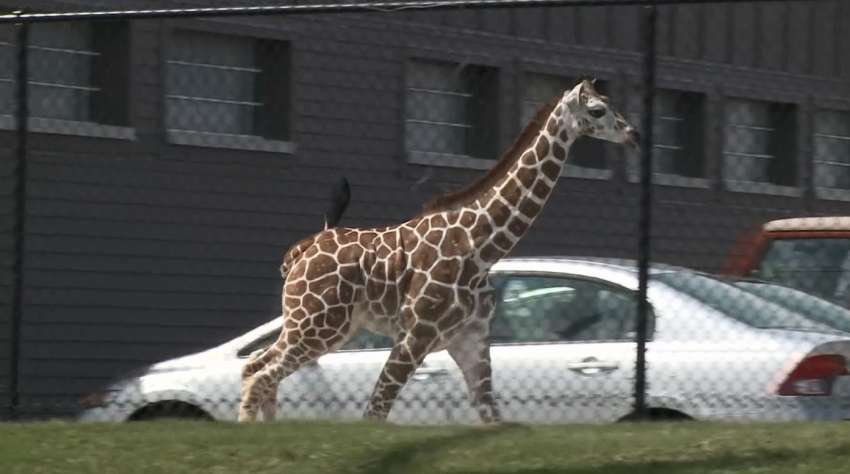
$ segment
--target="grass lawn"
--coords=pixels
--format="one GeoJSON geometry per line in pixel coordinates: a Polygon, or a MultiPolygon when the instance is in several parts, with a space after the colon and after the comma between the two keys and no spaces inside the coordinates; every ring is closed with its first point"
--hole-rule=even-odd
{"type": "Polygon", "coordinates": [[[325,473],[424,473],[565,474],[720,473],[838,473],[850,474],[850,423],[786,424],[725,424],[681,423],[636,425],[588,426],[415,427],[355,423],[341,424],[324,423],[238,424],[175,421],[120,424],[74,424],[68,423],[0,424],[0,473],[229,473],[325,473]]]}

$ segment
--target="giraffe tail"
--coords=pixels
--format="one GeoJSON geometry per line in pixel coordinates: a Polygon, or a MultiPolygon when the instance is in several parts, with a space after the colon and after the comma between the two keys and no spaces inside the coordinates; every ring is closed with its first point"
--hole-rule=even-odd
{"type": "Polygon", "coordinates": [[[338,182],[331,195],[331,204],[325,215],[325,220],[324,229],[326,230],[336,226],[344,213],[350,201],[350,186],[348,180],[343,176],[338,182]]]}

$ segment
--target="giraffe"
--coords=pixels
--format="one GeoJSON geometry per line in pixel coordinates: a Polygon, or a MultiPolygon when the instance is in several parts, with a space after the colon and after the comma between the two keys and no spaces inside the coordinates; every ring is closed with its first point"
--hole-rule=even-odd
{"type": "Polygon", "coordinates": [[[333,227],[340,215],[332,212],[325,229],[294,244],[285,254],[281,270],[284,281],[282,292],[283,327],[276,342],[249,358],[243,368],[239,421],[254,421],[261,410],[264,420],[274,419],[277,387],[283,379],[311,361],[340,347],[360,327],[391,337],[395,341],[363,414],[368,419],[385,421],[400,390],[429,353],[447,350],[464,377],[471,403],[484,424],[502,421],[492,388],[488,325],[494,313],[494,292],[487,279],[489,267],[512,250],[529,229],[551,195],[574,140],[583,135],[637,148],[638,134],[608,103],[608,98],[596,92],[593,82],[585,79],[543,105],[518,138],[488,173],[462,190],[440,196],[425,204],[419,214],[398,225],[366,229],[333,227]]]}

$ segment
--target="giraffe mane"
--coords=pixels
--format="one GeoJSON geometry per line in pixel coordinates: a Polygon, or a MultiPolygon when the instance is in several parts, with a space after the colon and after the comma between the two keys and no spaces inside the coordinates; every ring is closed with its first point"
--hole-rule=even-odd
{"type": "Polygon", "coordinates": [[[556,107],[561,97],[559,94],[540,107],[519,136],[493,167],[485,174],[465,188],[437,196],[425,203],[421,214],[443,211],[467,204],[494,186],[520,158],[524,150],[529,148],[541,129],[545,124],[547,118],[556,107]]]}

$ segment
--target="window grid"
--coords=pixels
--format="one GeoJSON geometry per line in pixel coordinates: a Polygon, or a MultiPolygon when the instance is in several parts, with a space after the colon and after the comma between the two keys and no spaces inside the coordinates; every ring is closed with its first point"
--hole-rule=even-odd
{"type": "Polygon", "coordinates": [[[733,99],[727,104],[723,151],[724,163],[723,162],[724,179],[728,182],[769,182],[768,168],[775,159],[769,148],[775,128],[770,125],[770,103],[741,99],[733,99]]]}
{"type": "MultiPolygon", "coordinates": [[[[98,57],[101,53],[93,49],[91,29],[84,25],[48,25],[35,27],[29,46],[29,78],[27,82],[31,89],[29,100],[29,114],[33,117],[81,121],[88,121],[92,120],[90,107],[91,95],[100,92],[101,88],[90,85],[90,77],[93,58],[98,57]],[[51,45],[71,43],[70,47],[61,47],[51,45]]],[[[6,41],[0,41],[0,60],[8,74],[1,77],[0,106],[3,114],[13,114],[16,107],[17,97],[14,91],[15,57],[16,44],[6,41]]]]}
{"type": "Polygon", "coordinates": [[[406,90],[406,98],[408,106],[405,119],[406,137],[408,151],[426,155],[448,156],[462,158],[468,156],[468,135],[473,126],[466,112],[469,102],[474,96],[466,80],[458,73],[456,64],[425,61],[412,61],[409,71],[413,77],[408,79],[406,90]],[[433,97],[432,101],[416,100],[423,95],[433,97]],[[421,110],[430,106],[432,110],[421,110]],[[455,89],[448,88],[453,84],[455,89]]]}
{"type": "Polygon", "coordinates": [[[826,110],[820,110],[815,115],[813,141],[814,151],[813,155],[814,167],[814,182],[816,187],[842,189],[850,189],[850,146],[850,112],[826,110]]]}
{"type": "Polygon", "coordinates": [[[255,116],[266,104],[257,97],[255,86],[258,77],[265,71],[257,65],[254,39],[193,31],[178,31],[173,37],[169,58],[166,62],[168,76],[166,97],[167,111],[166,121],[168,129],[176,132],[213,133],[227,135],[257,135],[255,116]],[[221,87],[227,83],[232,87],[221,87]]]}

